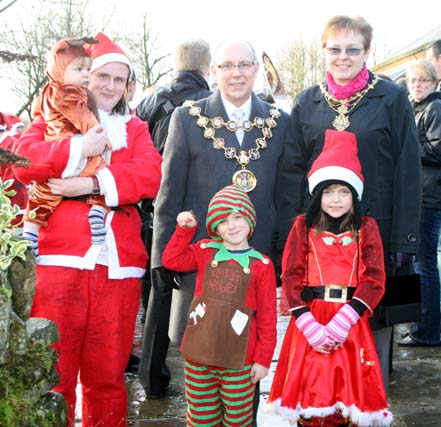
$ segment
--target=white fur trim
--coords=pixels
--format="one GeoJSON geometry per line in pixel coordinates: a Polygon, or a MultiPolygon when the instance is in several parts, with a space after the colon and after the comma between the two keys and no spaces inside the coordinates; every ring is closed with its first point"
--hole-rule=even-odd
{"type": "Polygon", "coordinates": [[[102,127],[103,127],[110,142],[111,143],[112,151],[117,151],[123,148],[127,148],[127,132],[126,125],[130,118],[130,114],[122,115],[118,114],[110,115],[106,112],[102,110],[99,110],[100,123],[102,127]]]}
{"type": "Polygon", "coordinates": [[[68,162],[63,172],[62,173],[61,178],[67,178],[71,177],[78,176],[84,168],[87,162],[87,158],[82,157],[82,150],[84,141],[84,137],[80,135],[76,135],[71,138],[70,143],[70,149],[68,162]]]}
{"type": "Polygon", "coordinates": [[[97,259],[99,254],[103,248],[104,245],[91,245],[89,249],[85,255],[83,259],[83,269],[91,270],[94,269],[97,262],[97,259]]]}
{"type": "MultiPolygon", "coordinates": [[[[63,255],[40,255],[37,264],[39,265],[54,266],[58,266],[76,268],[81,270],[85,269],[84,266],[84,258],[75,256],[63,255]]],[[[135,267],[120,267],[116,275],[111,274],[109,267],[109,278],[114,279],[137,278],[142,278],[146,270],[142,268],[135,267]]],[[[88,269],[94,269],[95,265],[94,267],[88,269]]]]}
{"type": "MultiPolygon", "coordinates": [[[[114,211],[110,211],[106,217],[106,237],[105,244],[108,256],[108,277],[111,279],[140,278],[145,274],[146,269],[133,266],[121,267],[119,260],[115,237],[111,226],[111,222],[114,215],[114,211]]],[[[76,268],[82,270],[94,270],[99,253],[105,246],[101,246],[92,245],[84,257],[65,255],[40,255],[38,265],[60,266],[76,268]]]]}
{"type": "Polygon", "coordinates": [[[363,191],[363,182],[358,175],[351,170],[340,166],[328,166],[315,170],[308,178],[309,186],[309,190],[311,194],[317,185],[324,181],[329,180],[340,180],[348,183],[354,188],[357,193],[359,201],[361,199],[363,191]]]}
{"type": "Polygon", "coordinates": [[[140,278],[144,275],[146,269],[130,266],[132,267],[122,267],[120,266],[115,237],[112,228],[110,227],[110,223],[115,213],[114,211],[110,211],[106,218],[106,226],[107,230],[106,239],[108,251],[108,255],[109,263],[108,267],[109,275],[109,279],[121,279],[129,277],[140,278]]]}
{"type": "Polygon", "coordinates": [[[105,198],[106,205],[110,207],[119,206],[119,200],[117,188],[115,180],[112,174],[108,168],[104,168],[97,172],[97,177],[99,181],[101,190],[99,191],[103,194],[105,198]]]}
{"type": "Polygon", "coordinates": [[[341,402],[337,402],[334,406],[319,408],[302,408],[299,403],[295,409],[287,407],[281,405],[281,399],[279,398],[274,401],[265,404],[264,409],[267,413],[274,413],[286,416],[291,424],[295,425],[300,417],[309,418],[313,416],[324,417],[332,414],[339,410],[341,411],[343,417],[348,417],[355,423],[361,427],[389,427],[393,421],[393,416],[388,408],[372,412],[361,412],[354,404],[348,407],[341,402]]]}
{"type": "Polygon", "coordinates": [[[129,67],[130,75],[132,72],[132,65],[130,61],[127,56],[121,53],[113,52],[111,53],[107,53],[97,57],[93,59],[92,66],[90,72],[93,72],[99,68],[109,63],[114,62],[119,62],[125,64],[129,67]]]}

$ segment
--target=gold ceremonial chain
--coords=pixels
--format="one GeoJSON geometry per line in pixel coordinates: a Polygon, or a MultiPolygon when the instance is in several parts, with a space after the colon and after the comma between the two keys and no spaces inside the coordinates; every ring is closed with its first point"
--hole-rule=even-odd
{"type": "Polygon", "coordinates": [[[247,192],[251,191],[255,188],[257,181],[255,175],[250,171],[246,170],[246,166],[252,161],[260,159],[260,154],[259,150],[267,148],[267,139],[272,138],[272,133],[271,129],[277,126],[276,119],[281,117],[281,113],[277,107],[273,105],[269,112],[271,116],[266,118],[259,117],[255,117],[253,121],[245,120],[241,125],[234,121],[229,121],[225,122],[223,118],[219,116],[212,118],[201,115],[201,107],[194,105],[195,100],[187,100],[183,105],[189,108],[189,114],[194,117],[197,117],[197,125],[204,129],[204,137],[213,141],[213,148],[219,150],[223,148],[225,159],[236,159],[242,168],[233,175],[233,183],[241,187],[247,192]],[[249,132],[255,127],[261,129],[262,135],[261,137],[256,138],[256,147],[250,149],[246,151],[241,149],[238,155],[235,147],[227,147],[223,138],[216,137],[216,130],[224,127],[231,132],[234,132],[241,127],[245,132],[249,132]]]}
{"type": "Polygon", "coordinates": [[[333,110],[338,113],[332,124],[337,131],[343,131],[350,126],[349,115],[358,104],[361,100],[370,90],[374,88],[377,83],[379,79],[378,76],[375,76],[372,82],[367,85],[366,88],[347,99],[337,99],[333,97],[328,91],[325,85],[324,81],[320,83],[320,90],[329,106],[333,110]]]}

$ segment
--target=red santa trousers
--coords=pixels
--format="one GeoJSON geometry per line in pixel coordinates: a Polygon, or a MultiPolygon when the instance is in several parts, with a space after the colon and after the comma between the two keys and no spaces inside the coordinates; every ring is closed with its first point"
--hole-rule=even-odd
{"type": "Polygon", "coordinates": [[[60,338],[54,346],[60,356],[56,367],[60,377],[59,383],[53,390],[63,394],[68,404],[68,426],[74,426],[74,412],[76,400],[75,390],[79,373],[82,386],[82,427],[126,427],[127,393],[125,388],[124,373],[131,350],[135,324],[140,298],[140,279],[132,278],[117,280],[109,279],[107,266],[97,265],[94,270],[81,270],[72,268],[52,266],[37,266],[37,277],[36,290],[30,316],[46,318],[55,322],[58,327],[60,338]]]}

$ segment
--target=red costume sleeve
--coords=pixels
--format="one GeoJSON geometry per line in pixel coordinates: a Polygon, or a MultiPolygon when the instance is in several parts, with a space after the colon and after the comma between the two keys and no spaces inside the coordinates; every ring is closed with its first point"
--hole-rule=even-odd
{"type": "Polygon", "coordinates": [[[259,269],[258,283],[256,285],[257,290],[256,301],[256,312],[255,319],[257,331],[257,340],[253,357],[253,361],[269,368],[271,363],[277,339],[277,331],[276,327],[277,321],[276,296],[276,284],[274,267],[271,262],[259,269]]]}
{"type": "Polygon", "coordinates": [[[121,149],[112,153],[111,163],[107,167],[114,179],[118,196],[118,205],[122,205],[136,203],[142,198],[152,198],[156,197],[159,187],[161,179],[161,167],[162,157],[154,146],[148,130],[147,124],[136,117],[132,117],[127,124],[127,132],[130,143],[127,149],[121,149]]]}
{"type": "Polygon", "coordinates": [[[70,152],[70,142],[71,138],[64,138],[59,141],[45,141],[45,133],[46,125],[42,116],[38,115],[34,120],[28,130],[24,132],[20,139],[16,141],[13,151],[22,156],[27,157],[30,161],[30,168],[20,168],[14,167],[14,172],[18,180],[28,185],[31,181],[44,182],[49,178],[60,177],[68,161],[70,152]]]}
{"type": "Polygon", "coordinates": [[[185,228],[176,225],[176,230],[167,244],[163,253],[162,259],[163,265],[165,268],[176,271],[183,272],[193,271],[197,269],[197,259],[196,252],[194,248],[195,245],[189,245],[195,234],[197,227],[185,228]]]}
{"type": "Polygon", "coordinates": [[[303,289],[306,280],[305,276],[306,272],[307,253],[306,248],[307,238],[307,229],[304,215],[297,217],[291,229],[284,250],[282,260],[282,290],[280,302],[280,312],[285,315],[287,310],[306,305],[301,297],[301,293],[303,289]]]}
{"type": "Polygon", "coordinates": [[[354,296],[364,302],[369,307],[371,312],[379,303],[384,293],[385,287],[385,274],[383,248],[381,239],[376,221],[369,217],[363,217],[362,226],[360,232],[360,246],[361,258],[359,274],[359,284],[354,296]]]}

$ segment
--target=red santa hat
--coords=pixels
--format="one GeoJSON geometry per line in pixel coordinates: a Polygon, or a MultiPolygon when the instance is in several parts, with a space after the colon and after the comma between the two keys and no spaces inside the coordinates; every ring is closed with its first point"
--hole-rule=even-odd
{"type": "Polygon", "coordinates": [[[313,163],[308,174],[309,188],[311,195],[317,186],[321,183],[328,180],[337,181],[341,181],[350,185],[356,192],[359,200],[361,200],[363,189],[364,178],[361,171],[361,165],[358,156],[358,150],[356,137],[354,133],[327,129],[325,135],[325,141],[322,151],[313,163]]]}
{"type": "Polygon", "coordinates": [[[101,67],[109,63],[114,62],[120,62],[126,64],[129,68],[131,74],[133,69],[131,62],[128,57],[121,47],[117,43],[113,41],[107,36],[101,32],[94,37],[98,40],[98,43],[89,46],[90,57],[91,56],[93,60],[91,71],[92,72],[101,67]]]}

